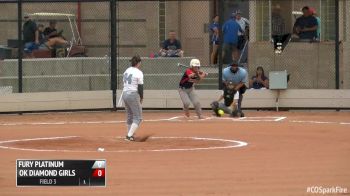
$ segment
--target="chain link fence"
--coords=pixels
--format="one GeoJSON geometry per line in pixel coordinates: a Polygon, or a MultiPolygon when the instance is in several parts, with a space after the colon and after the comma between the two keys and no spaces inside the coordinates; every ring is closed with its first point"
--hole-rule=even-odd
{"type": "MultiPolygon", "coordinates": [[[[110,45],[110,1],[88,2],[28,2],[24,1],[22,5],[23,57],[22,69],[23,68],[22,92],[41,92],[74,91],[108,90],[111,88],[110,63],[109,57],[110,45]]],[[[0,5],[2,15],[0,17],[7,17],[1,21],[7,31],[1,31],[0,37],[1,44],[9,42],[6,47],[12,48],[12,52],[11,56],[7,56],[8,59],[18,57],[19,48],[18,50],[17,24],[18,20],[17,15],[17,3],[0,5]],[[17,47],[13,45],[17,43],[17,47]]],[[[14,92],[18,92],[18,77],[13,74],[18,72],[17,60],[5,60],[3,64],[6,69],[3,76],[0,80],[3,85],[10,85],[14,88],[14,92]]]]}
{"type": "MultiPolygon", "coordinates": [[[[144,66],[145,78],[149,77],[148,89],[177,89],[177,80],[183,74],[172,67],[179,61],[184,60],[180,58],[176,60],[170,58],[159,60],[164,57],[158,57],[158,50],[163,40],[167,39],[167,35],[170,30],[174,30],[181,41],[183,46],[185,57],[188,57],[187,64],[191,58],[198,58],[209,66],[202,68],[211,74],[198,88],[211,89],[217,89],[219,78],[217,67],[210,59],[210,54],[212,50],[210,30],[208,30],[214,15],[221,15],[219,27],[232,17],[232,13],[240,10],[242,17],[246,18],[249,24],[248,33],[249,42],[241,47],[236,60],[249,71],[249,78],[256,76],[256,69],[260,66],[264,68],[267,75],[271,71],[279,71],[286,70],[290,76],[289,89],[334,89],[336,85],[335,37],[335,1],[311,1],[303,1],[299,0],[287,1],[279,0],[239,1],[223,0],[223,7],[219,8],[220,1],[162,1],[120,2],[118,8],[118,20],[119,24],[118,33],[119,56],[124,57],[139,54],[144,57],[144,66]],[[294,24],[297,18],[301,17],[301,9],[305,6],[315,9],[315,14],[320,20],[319,39],[314,41],[293,39],[287,45],[282,53],[276,55],[272,35],[279,34],[292,34],[294,24]],[[136,12],[141,6],[148,11],[144,13],[136,12]]],[[[122,73],[128,65],[127,61],[119,60],[118,88],[122,88],[122,73]]],[[[224,69],[233,59],[225,55],[216,58],[222,58],[224,69]]],[[[347,6],[340,5],[343,10],[347,6]]],[[[344,16],[340,16],[345,20],[344,16]]]]}
{"type": "Polygon", "coordinates": [[[350,56],[349,58],[350,50],[350,1],[348,0],[342,0],[338,3],[340,3],[340,8],[339,12],[340,16],[340,26],[339,24],[340,30],[341,51],[340,56],[340,80],[341,82],[340,87],[344,89],[350,89],[350,56]]]}
{"type": "MultiPolygon", "coordinates": [[[[15,41],[18,40],[17,15],[18,15],[17,11],[18,9],[16,3],[1,3],[0,6],[0,22],[1,29],[0,32],[0,89],[9,89],[9,91],[14,93],[18,92],[18,48],[18,43],[15,41]]],[[[4,91],[8,93],[8,90],[4,91]]]]}
{"type": "Polygon", "coordinates": [[[213,9],[215,1],[118,1],[117,9],[118,35],[118,84],[118,89],[122,89],[122,74],[129,65],[128,61],[133,55],[138,54],[142,57],[142,69],[145,79],[145,89],[152,90],[173,90],[177,88],[185,69],[177,66],[178,63],[189,65],[190,59],[195,58],[200,59],[202,65],[201,69],[209,73],[207,78],[203,83],[196,85],[197,89],[218,89],[218,65],[210,65],[210,53],[211,51],[209,26],[214,13],[213,9]],[[167,52],[159,52],[163,47],[164,41],[170,38],[172,34],[180,41],[183,54],[170,52],[173,48],[166,46],[167,52]]]}
{"type": "Polygon", "coordinates": [[[49,38],[36,50],[26,53],[23,63],[23,92],[73,91],[110,90],[110,69],[109,60],[107,57],[110,47],[109,2],[105,2],[96,2],[46,3],[23,3],[23,10],[24,16],[28,15],[38,26],[43,25],[43,35],[49,38]],[[58,35],[54,32],[52,37],[50,33],[53,29],[57,29],[58,35]]]}
{"type": "Polygon", "coordinates": [[[240,3],[236,3],[236,8],[225,6],[228,9],[243,9],[243,16],[248,18],[250,22],[249,28],[250,32],[249,49],[247,50],[248,56],[248,61],[245,67],[248,69],[250,78],[256,75],[256,69],[260,66],[264,68],[265,72],[286,70],[290,76],[290,80],[288,84],[288,88],[293,89],[335,89],[335,83],[335,20],[334,16],[336,11],[334,1],[312,0],[294,0],[290,1],[274,0],[261,0],[259,1],[245,1],[246,5],[242,7],[240,3]],[[306,6],[315,9],[315,17],[318,17],[321,21],[319,26],[320,36],[319,40],[301,39],[293,36],[288,44],[289,37],[285,43],[288,43],[285,47],[282,53],[275,53],[273,39],[273,35],[292,34],[296,19],[302,16],[302,8],[306,6]]]}
{"type": "MultiPolygon", "coordinates": [[[[256,74],[256,68],[261,65],[266,72],[284,70],[290,74],[289,89],[334,89],[336,81],[336,62],[335,41],[336,37],[335,0],[218,0],[196,1],[117,1],[117,57],[110,57],[111,45],[110,0],[101,1],[49,2],[34,2],[22,1],[22,16],[27,16],[38,25],[42,25],[44,30],[54,22],[58,33],[62,32],[52,43],[47,40],[37,46],[24,44],[23,59],[23,79],[22,92],[111,90],[111,58],[117,58],[117,89],[122,89],[122,74],[129,65],[129,59],[137,53],[143,58],[142,69],[145,75],[145,90],[173,90],[178,88],[178,84],[185,69],[177,66],[178,62],[187,66],[192,58],[201,59],[202,69],[210,74],[202,83],[197,85],[197,89],[219,89],[219,66],[225,67],[233,60],[217,54],[211,57],[212,51],[218,47],[218,54],[222,45],[213,44],[213,21],[216,15],[220,16],[217,27],[221,31],[223,23],[232,17],[232,13],[240,11],[241,16],[249,21],[246,37],[249,41],[239,50],[238,61],[249,71],[249,79],[256,74]],[[320,18],[319,41],[305,42],[295,39],[288,43],[281,54],[275,54],[271,35],[292,33],[294,24],[304,6],[309,6],[315,9],[315,15],[320,18]],[[181,43],[183,54],[179,54],[165,53],[160,52],[164,41],[169,38],[172,32],[181,43]]],[[[14,93],[19,91],[18,62],[18,2],[12,1],[16,3],[1,2],[0,11],[1,11],[0,22],[2,29],[0,33],[0,53],[5,60],[1,63],[0,86],[11,86],[14,93]]],[[[339,0],[340,52],[340,88],[350,88],[350,62],[348,54],[350,50],[349,41],[350,28],[349,1],[339,0]]],[[[26,21],[22,18],[22,31],[26,21]]]]}

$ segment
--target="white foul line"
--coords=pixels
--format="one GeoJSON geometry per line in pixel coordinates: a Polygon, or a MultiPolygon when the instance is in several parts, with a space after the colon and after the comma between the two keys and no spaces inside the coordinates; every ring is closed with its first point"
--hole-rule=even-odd
{"type": "Polygon", "coordinates": [[[66,139],[71,138],[75,138],[80,136],[62,136],[60,137],[54,137],[38,138],[24,139],[10,140],[4,141],[0,141],[0,144],[7,143],[21,142],[30,141],[48,140],[66,139]]]}
{"type": "MultiPolygon", "coordinates": [[[[23,122],[5,123],[0,123],[0,126],[12,126],[29,125],[60,125],[79,124],[113,124],[120,123],[124,123],[127,121],[59,121],[57,122],[23,122]]],[[[154,119],[142,120],[145,122],[149,122],[168,121],[174,121],[181,117],[182,116],[175,116],[175,117],[160,119],[154,119]]]]}
{"type": "MultiPolygon", "coordinates": [[[[281,122],[279,121],[294,123],[300,123],[323,124],[331,124],[350,125],[350,122],[339,122],[319,121],[315,121],[293,120],[285,121],[286,117],[276,116],[254,117],[243,117],[239,118],[225,117],[218,117],[210,116],[203,119],[194,119],[188,118],[184,116],[175,116],[170,118],[150,119],[146,119],[142,122],[159,122],[163,121],[174,122],[206,122],[210,120],[224,120],[236,122],[281,122]]],[[[112,124],[125,123],[125,120],[119,120],[121,121],[115,120],[117,121],[69,121],[47,122],[20,122],[4,123],[0,123],[0,126],[10,126],[39,125],[61,125],[84,124],[112,124]]]]}
{"type": "Polygon", "coordinates": [[[278,122],[276,121],[281,121],[287,118],[288,117],[280,117],[274,120],[275,121],[278,122]]]}
{"type": "MultiPolygon", "coordinates": [[[[168,118],[152,119],[146,119],[142,121],[145,122],[152,122],[171,121],[175,122],[179,121],[196,122],[210,120],[229,120],[242,122],[246,121],[247,122],[271,122],[281,118],[287,118],[285,117],[244,117],[240,118],[222,117],[207,117],[203,119],[187,119],[186,117],[182,116],[177,116],[168,118]],[[182,121],[181,118],[185,118],[182,121]]],[[[120,120],[122,121],[69,121],[47,122],[22,122],[4,123],[0,123],[0,126],[14,126],[33,125],[61,125],[82,124],[110,124],[123,123],[127,122],[124,120],[120,120]]]]}
{"type": "Polygon", "coordinates": [[[350,125],[350,123],[345,122],[341,122],[340,124],[345,125],[350,125]]]}
{"type": "MultiPolygon", "coordinates": [[[[187,139],[198,140],[215,141],[219,141],[227,143],[230,143],[230,145],[224,146],[201,147],[195,148],[173,148],[145,150],[146,149],[130,150],[113,150],[109,151],[107,150],[103,152],[106,152],[120,153],[125,152],[157,152],[180,151],[191,151],[204,150],[225,149],[243,147],[248,145],[248,143],[241,141],[232,140],[224,139],[211,138],[193,137],[150,137],[150,139],[187,139]]],[[[60,150],[52,149],[42,149],[22,148],[12,147],[0,145],[0,148],[4,149],[19,150],[25,151],[44,152],[96,152],[98,151],[86,150],[70,150],[64,149],[60,150]]],[[[0,141],[0,144],[19,142],[35,141],[40,140],[53,140],[60,139],[77,138],[80,136],[67,136],[63,137],[56,137],[40,138],[22,139],[14,140],[0,141]]],[[[117,138],[121,139],[124,137],[118,137],[117,138]]],[[[130,142],[130,145],[132,145],[132,142],[130,142]]]]}
{"type": "Polygon", "coordinates": [[[296,120],[292,120],[288,122],[297,123],[306,123],[321,124],[334,124],[338,122],[334,122],[320,121],[306,121],[296,120]]]}

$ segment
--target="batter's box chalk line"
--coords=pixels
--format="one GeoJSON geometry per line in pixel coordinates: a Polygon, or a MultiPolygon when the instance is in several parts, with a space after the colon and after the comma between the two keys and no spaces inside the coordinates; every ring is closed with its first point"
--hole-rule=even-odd
{"type": "Polygon", "coordinates": [[[209,120],[224,120],[228,121],[245,122],[276,122],[285,120],[288,117],[243,117],[239,118],[225,117],[210,117],[209,120]]]}
{"type": "MultiPolygon", "coordinates": [[[[105,150],[103,153],[107,152],[112,153],[119,153],[142,152],[160,152],[183,151],[192,151],[207,150],[226,149],[243,147],[248,145],[248,143],[243,141],[234,140],[226,139],[213,138],[197,137],[153,137],[153,136],[148,139],[170,139],[174,140],[185,139],[195,140],[214,141],[219,141],[227,145],[222,146],[218,146],[200,147],[178,148],[174,148],[152,149],[147,149],[127,150],[129,149],[121,150],[105,150]]],[[[0,149],[17,150],[25,151],[42,152],[64,152],[95,153],[98,151],[88,150],[81,150],[59,149],[46,149],[24,148],[20,148],[16,147],[6,146],[8,144],[19,142],[24,142],[50,140],[61,140],[73,138],[84,138],[81,136],[65,136],[61,137],[52,137],[40,138],[20,139],[12,140],[0,141],[0,149]]],[[[125,137],[116,137],[116,139],[122,139],[125,137]]],[[[132,146],[132,142],[127,142],[131,144],[132,146]]],[[[103,148],[103,146],[100,147],[103,148]]]]}

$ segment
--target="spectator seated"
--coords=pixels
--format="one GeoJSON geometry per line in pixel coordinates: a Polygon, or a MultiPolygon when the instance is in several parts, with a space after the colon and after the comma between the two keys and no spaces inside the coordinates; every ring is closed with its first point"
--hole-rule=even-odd
{"type": "Polygon", "coordinates": [[[184,53],[182,49],[181,43],[180,41],[176,39],[176,34],[174,31],[170,31],[169,34],[169,39],[165,40],[163,43],[162,47],[159,52],[159,56],[164,57],[183,57],[183,53],[184,53]]]}

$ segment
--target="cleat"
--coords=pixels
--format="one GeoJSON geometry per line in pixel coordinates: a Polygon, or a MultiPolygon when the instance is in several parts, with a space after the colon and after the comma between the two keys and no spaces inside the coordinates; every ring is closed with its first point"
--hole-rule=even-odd
{"type": "Polygon", "coordinates": [[[241,111],[240,117],[245,117],[244,113],[242,112],[241,111]]]}
{"type": "Polygon", "coordinates": [[[127,141],[135,141],[135,138],[132,136],[128,137],[130,136],[126,136],[124,140],[127,141]]]}
{"type": "Polygon", "coordinates": [[[240,113],[237,111],[233,111],[230,116],[233,118],[240,117],[240,113]]]}
{"type": "Polygon", "coordinates": [[[190,113],[189,110],[185,110],[185,117],[189,118],[190,117],[190,113]]]}
{"type": "Polygon", "coordinates": [[[201,120],[206,119],[202,116],[198,116],[198,119],[201,120]]]}

